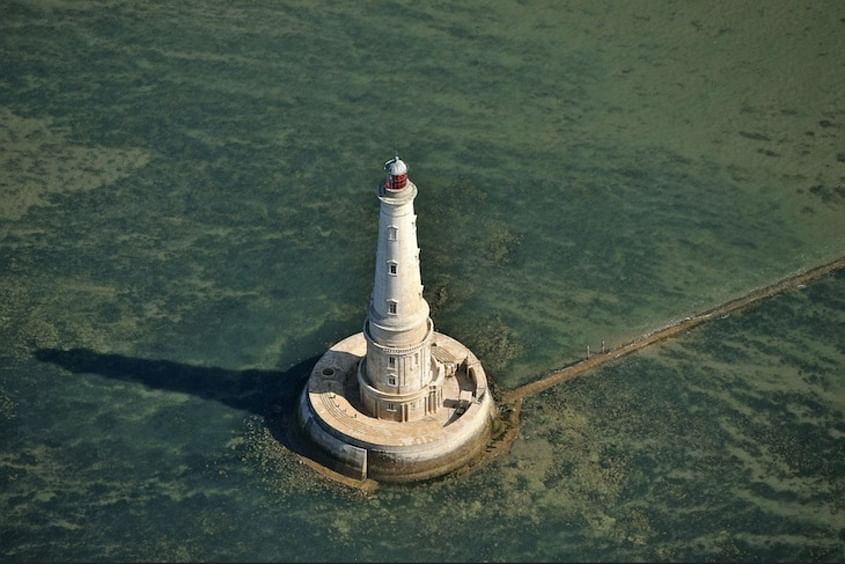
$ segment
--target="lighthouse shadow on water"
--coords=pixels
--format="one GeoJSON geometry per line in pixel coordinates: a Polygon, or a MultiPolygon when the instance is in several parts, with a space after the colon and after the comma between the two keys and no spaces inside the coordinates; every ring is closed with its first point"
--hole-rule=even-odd
{"type": "Polygon", "coordinates": [[[34,351],[34,357],[43,362],[48,362],[75,374],[94,374],[115,380],[143,385],[148,388],[188,394],[207,400],[213,400],[232,408],[264,418],[267,427],[278,441],[291,451],[310,458],[320,457],[305,441],[298,440],[295,412],[296,401],[307,377],[320,356],[313,356],[299,362],[284,370],[232,370],[214,367],[206,367],[158,359],[147,359],[107,353],[80,348],[66,350],[44,348],[34,351]]]}

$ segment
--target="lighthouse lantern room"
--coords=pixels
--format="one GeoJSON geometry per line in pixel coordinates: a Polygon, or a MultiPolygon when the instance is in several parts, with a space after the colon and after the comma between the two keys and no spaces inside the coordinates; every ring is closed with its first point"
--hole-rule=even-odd
{"type": "Polygon", "coordinates": [[[385,184],[385,188],[388,190],[401,190],[405,188],[408,178],[408,170],[407,166],[397,155],[393,159],[386,161],[384,167],[386,175],[385,184]]]}

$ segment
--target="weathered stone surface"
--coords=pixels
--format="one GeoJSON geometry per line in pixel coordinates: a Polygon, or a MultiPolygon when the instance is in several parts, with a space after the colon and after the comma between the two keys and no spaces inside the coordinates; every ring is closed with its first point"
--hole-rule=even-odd
{"type": "Polygon", "coordinates": [[[418,189],[407,177],[407,166],[397,157],[385,163],[386,180],[379,186],[380,214],[373,291],[363,331],[338,342],[316,363],[300,402],[299,415],[306,433],[329,454],[335,469],[358,479],[372,478],[389,481],[407,481],[439,476],[464,464],[480,452],[489,437],[494,410],[485,373],[478,359],[461,343],[435,331],[428,304],[423,297],[413,202],[418,189]]]}
{"type": "Polygon", "coordinates": [[[480,453],[487,441],[494,412],[491,394],[487,390],[486,376],[477,358],[461,343],[443,334],[435,333],[432,346],[457,359],[467,359],[454,375],[445,379],[442,405],[435,414],[415,421],[398,422],[371,417],[360,409],[360,400],[354,396],[357,368],[366,355],[366,342],[361,332],[339,342],[323,355],[313,369],[300,405],[300,418],[310,437],[336,460],[340,471],[357,478],[367,477],[387,481],[408,481],[428,478],[444,474],[461,466],[480,453]],[[363,457],[359,448],[367,453],[363,457]]]}

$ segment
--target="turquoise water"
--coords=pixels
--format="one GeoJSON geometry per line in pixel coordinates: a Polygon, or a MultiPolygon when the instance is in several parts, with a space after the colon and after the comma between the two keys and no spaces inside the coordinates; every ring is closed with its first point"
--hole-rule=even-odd
{"type": "Polygon", "coordinates": [[[406,488],[383,488],[367,499],[312,476],[279,441],[288,403],[316,354],[360,328],[370,289],[381,163],[398,149],[420,190],[417,206],[423,277],[437,327],[473,347],[500,388],[510,388],[582,356],[587,345],[613,344],[843,253],[845,87],[839,54],[845,51],[845,12],[839,3],[792,4],[560,3],[366,3],[208,2],[107,4],[58,2],[5,3],[0,24],[0,441],[0,553],[9,558],[259,559],[838,558],[843,557],[842,493],[842,281],[836,277],[529,400],[523,439],[505,459],[471,476],[406,488]]]}

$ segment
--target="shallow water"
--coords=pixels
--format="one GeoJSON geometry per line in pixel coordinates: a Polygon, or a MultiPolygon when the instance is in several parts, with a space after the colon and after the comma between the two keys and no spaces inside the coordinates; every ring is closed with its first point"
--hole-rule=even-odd
{"type": "Polygon", "coordinates": [[[498,386],[510,388],[584,355],[585,346],[611,345],[843,253],[845,87],[838,53],[845,51],[845,11],[839,3],[701,4],[536,3],[448,4],[181,3],[176,7],[141,1],[122,5],[54,2],[6,3],[0,29],[0,405],[2,436],[0,553],[10,558],[319,559],[758,558],[843,558],[842,483],[842,278],[826,281],[554,390],[527,403],[525,437],[503,461],[463,479],[401,489],[384,488],[367,500],[317,479],[273,439],[273,424],[313,358],[333,342],[360,329],[370,289],[381,162],[398,149],[416,182],[423,278],[437,328],[471,345],[498,386]]]}

